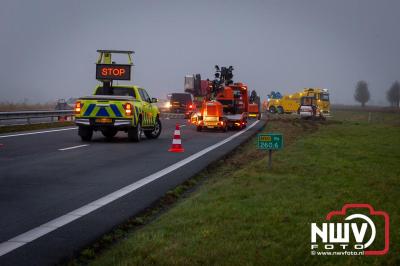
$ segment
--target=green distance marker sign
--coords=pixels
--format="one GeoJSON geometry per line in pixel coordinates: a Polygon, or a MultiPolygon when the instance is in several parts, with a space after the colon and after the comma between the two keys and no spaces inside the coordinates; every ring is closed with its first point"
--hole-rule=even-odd
{"type": "Polygon", "coordinates": [[[283,135],[279,133],[261,133],[257,135],[257,145],[258,149],[265,150],[278,150],[283,148],[283,135]]]}

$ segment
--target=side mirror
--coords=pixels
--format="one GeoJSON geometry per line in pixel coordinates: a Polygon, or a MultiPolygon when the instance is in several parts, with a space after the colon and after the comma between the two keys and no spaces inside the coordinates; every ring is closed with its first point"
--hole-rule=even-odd
{"type": "Polygon", "coordinates": [[[153,103],[157,103],[158,101],[158,99],[156,98],[151,98],[151,102],[153,103]]]}

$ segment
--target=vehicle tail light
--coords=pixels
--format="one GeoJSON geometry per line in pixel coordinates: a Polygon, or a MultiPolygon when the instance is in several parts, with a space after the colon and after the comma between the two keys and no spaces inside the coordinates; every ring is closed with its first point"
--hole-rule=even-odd
{"type": "Polygon", "coordinates": [[[189,106],[189,109],[192,109],[193,107],[193,105],[191,103],[189,106]]]}
{"type": "Polygon", "coordinates": [[[74,107],[75,114],[80,114],[82,106],[81,102],[79,101],[78,100],[75,104],[75,109],[74,107]]]}
{"type": "Polygon", "coordinates": [[[131,116],[132,114],[132,105],[131,103],[127,103],[124,105],[125,113],[127,116],[131,116]]]}

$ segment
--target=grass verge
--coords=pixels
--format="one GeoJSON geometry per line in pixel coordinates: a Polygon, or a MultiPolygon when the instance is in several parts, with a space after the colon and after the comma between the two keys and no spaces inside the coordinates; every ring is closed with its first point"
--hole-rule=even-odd
{"type": "Polygon", "coordinates": [[[232,156],[224,161],[221,166],[200,174],[206,180],[190,196],[182,199],[172,208],[159,216],[147,225],[128,233],[124,238],[101,253],[94,253],[92,265],[141,265],[156,264],[201,265],[205,264],[232,265],[290,265],[294,264],[319,265],[353,264],[400,265],[399,246],[400,235],[399,230],[400,182],[400,128],[397,123],[374,122],[360,121],[349,112],[344,121],[333,121],[323,122],[301,121],[291,118],[274,118],[264,131],[283,132],[285,139],[285,148],[273,155],[273,170],[267,170],[267,153],[255,150],[255,139],[244,145],[232,156]],[[388,255],[380,257],[337,256],[310,256],[310,222],[321,222],[328,212],[339,209],[346,203],[368,203],[379,209],[388,212],[391,218],[391,248],[388,255]]]}

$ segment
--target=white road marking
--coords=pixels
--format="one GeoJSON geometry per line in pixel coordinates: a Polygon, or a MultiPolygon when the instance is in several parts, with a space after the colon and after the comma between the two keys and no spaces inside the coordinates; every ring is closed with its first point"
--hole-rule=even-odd
{"type": "Polygon", "coordinates": [[[5,138],[21,136],[33,135],[37,134],[41,134],[55,132],[71,130],[78,129],[75,127],[70,127],[66,128],[51,130],[41,131],[33,132],[21,133],[9,135],[0,135],[0,138],[5,138]]]}
{"type": "Polygon", "coordinates": [[[211,151],[229,142],[247,131],[257,124],[260,121],[256,121],[251,125],[235,134],[194,154],[172,165],[135,182],[107,195],[59,217],[8,240],[0,244],[0,257],[20,247],[41,237],[90,213],[124,196],[174,171],[211,151]]]}
{"type": "Polygon", "coordinates": [[[75,146],[64,148],[58,149],[59,151],[63,151],[79,148],[89,146],[89,144],[86,144],[82,145],[75,146]]]}

